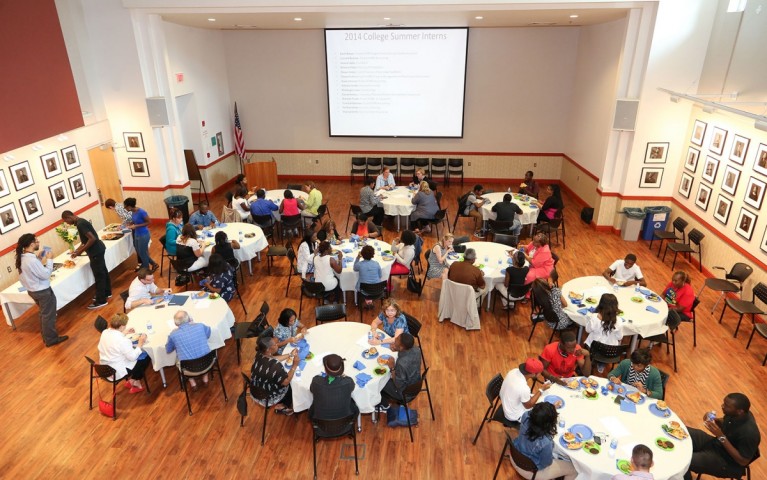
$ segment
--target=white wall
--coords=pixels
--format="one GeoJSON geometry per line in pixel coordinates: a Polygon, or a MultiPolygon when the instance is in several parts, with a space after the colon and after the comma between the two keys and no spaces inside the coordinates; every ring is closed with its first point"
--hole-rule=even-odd
{"type": "Polygon", "coordinates": [[[464,139],[413,139],[329,138],[328,133],[326,78],[323,30],[223,32],[232,102],[237,100],[247,149],[270,150],[411,150],[479,152],[486,151],[521,152],[560,152],[564,149],[572,92],[572,78],[574,74],[578,28],[500,28],[470,30],[467,73],[464,139]]]}

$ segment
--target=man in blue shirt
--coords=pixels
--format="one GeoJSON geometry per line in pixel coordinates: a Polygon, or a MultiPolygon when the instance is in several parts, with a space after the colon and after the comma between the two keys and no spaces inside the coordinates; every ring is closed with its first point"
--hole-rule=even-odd
{"type": "Polygon", "coordinates": [[[199,201],[199,210],[191,215],[188,223],[194,226],[197,230],[201,230],[205,227],[214,227],[218,221],[216,217],[209,209],[209,205],[207,201],[199,201]]]}
{"type": "MultiPolygon", "coordinates": [[[[211,330],[209,326],[199,323],[193,323],[192,319],[187,312],[183,310],[179,310],[174,316],[174,323],[178,328],[174,330],[169,334],[165,352],[170,353],[176,350],[179,361],[197,359],[208,354],[211,350],[208,344],[208,340],[211,334],[211,330]]],[[[206,373],[202,378],[204,387],[208,385],[209,377],[206,373]]],[[[192,390],[197,388],[195,380],[191,377],[189,380],[192,390]]]]}
{"type": "Polygon", "coordinates": [[[382,189],[385,190],[390,190],[396,187],[395,181],[393,175],[391,175],[389,167],[384,167],[382,173],[377,177],[376,181],[375,190],[377,191],[382,189]]]}
{"type": "MultiPolygon", "coordinates": [[[[265,198],[265,190],[259,189],[256,193],[256,200],[250,204],[250,210],[251,214],[254,219],[258,216],[271,216],[273,212],[279,209],[278,205],[272,201],[265,198]]],[[[271,224],[271,217],[270,220],[266,225],[271,224]]]]}

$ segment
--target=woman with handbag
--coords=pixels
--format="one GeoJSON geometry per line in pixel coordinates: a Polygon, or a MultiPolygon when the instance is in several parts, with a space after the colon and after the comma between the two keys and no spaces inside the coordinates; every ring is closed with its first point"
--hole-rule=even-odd
{"type": "Polygon", "coordinates": [[[98,346],[100,363],[108,365],[114,369],[116,378],[120,379],[127,376],[125,386],[130,389],[130,393],[138,393],[144,390],[141,381],[144,377],[144,372],[149,364],[149,357],[143,354],[142,348],[147,339],[146,334],[141,334],[138,339],[136,347],[126,335],[135,333],[134,329],[125,329],[129,318],[125,313],[117,313],[110,319],[109,327],[102,332],[98,346]]]}

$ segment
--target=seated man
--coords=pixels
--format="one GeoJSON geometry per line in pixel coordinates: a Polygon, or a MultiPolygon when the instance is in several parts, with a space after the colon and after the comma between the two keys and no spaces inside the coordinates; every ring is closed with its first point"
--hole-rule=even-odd
{"type": "Polygon", "coordinates": [[[110,210],[114,210],[116,214],[120,217],[121,223],[128,223],[132,222],[132,212],[125,209],[124,205],[123,203],[119,203],[114,200],[110,198],[105,201],[104,206],[110,210]]]}
{"type": "Polygon", "coordinates": [[[313,402],[309,410],[309,418],[332,420],[358,414],[359,410],[352,397],[352,393],[355,387],[354,379],[344,375],[344,359],[336,354],[325,355],[323,360],[326,376],[317,375],[312,379],[310,390],[313,395],[313,402]]]}
{"type": "Polygon", "coordinates": [[[520,187],[519,193],[522,194],[531,196],[537,199],[540,191],[538,183],[533,179],[533,175],[534,175],[532,171],[527,171],[525,174],[524,180],[520,187]]]}
{"type": "Polygon", "coordinates": [[[623,281],[623,285],[628,286],[638,284],[642,286],[647,285],[640,268],[636,263],[637,259],[636,255],[629,253],[624,260],[616,260],[603,272],[603,276],[612,284],[623,281]]]}
{"type": "Polygon", "coordinates": [[[399,402],[402,397],[402,393],[407,387],[420,381],[421,379],[421,351],[419,347],[414,347],[414,337],[408,333],[401,333],[390,346],[392,350],[399,353],[395,364],[394,357],[388,358],[388,366],[391,373],[391,377],[381,392],[382,396],[382,403],[378,406],[382,409],[387,409],[392,401],[399,402]]]}
{"type": "Polygon", "coordinates": [[[496,221],[508,222],[512,222],[511,233],[518,236],[521,233],[522,227],[521,221],[515,216],[523,213],[520,207],[516,204],[512,202],[512,194],[505,194],[502,202],[496,203],[491,210],[497,214],[496,221]]]}
{"type": "Polygon", "coordinates": [[[714,413],[710,412],[704,416],[704,425],[712,435],[695,428],[688,428],[692,444],[693,453],[688,472],[684,476],[685,480],[692,479],[691,472],[715,476],[720,478],[743,477],[745,470],[745,466],[749,465],[757,453],[760,440],[760,432],[753,415],[750,411],[750,400],[743,393],[730,393],[724,399],[722,406],[723,418],[716,418],[714,413]]]}
{"type": "Polygon", "coordinates": [[[385,190],[389,190],[394,189],[396,185],[393,174],[391,175],[389,167],[384,167],[381,174],[377,177],[376,181],[375,190],[377,191],[382,189],[385,190]]]}
{"type": "Polygon", "coordinates": [[[575,334],[571,331],[562,331],[560,341],[552,343],[546,346],[540,356],[544,367],[542,374],[544,378],[560,385],[567,385],[563,378],[570,378],[576,376],[576,364],[581,370],[581,375],[588,376],[591,372],[591,359],[588,351],[582,348],[577,344],[575,334]]]}
{"type": "Polygon", "coordinates": [[[127,310],[135,308],[139,306],[153,303],[154,298],[161,297],[167,293],[171,293],[172,289],[160,289],[154,282],[154,275],[146,268],[142,268],[138,271],[137,276],[131,283],[129,289],[128,297],[125,302],[125,307],[127,310]]]}
{"type": "Polygon", "coordinates": [[[543,383],[536,393],[532,394],[529,386],[527,382],[530,379],[535,379],[539,374],[543,372],[543,365],[541,361],[535,358],[528,358],[525,363],[519,365],[517,369],[510,370],[507,374],[500,389],[500,397],[505,418],[510,421],[514,422],[518,422],[524,413],[535,405],[538,401],[543,391],[551,387],[551,383],[543,383]]]}
{"type": "Polygon", "coordinates": [[[484,275],[480,269],[473,265],[476,259],[476,253],[474,249],[468,248],[464,254],[464,260],[461,262],[454,262],[450,267],[448,271],[448,279],[454,282],[469,285],[474,288],[478,304],[480,306],[482,298],[487,291],[484,275]]]}
{"type": "Polygon", "coordinates": [[[475,232],[474,235],[478,238],[484,238],[483,219],[480,209],[484,203],[484,198],[481,196],[484,191],[483,186],[477,183],[469,194],[466,200],[464,211],[464,215],[474,218],[474,228],[475,232]]]}
{"type": "Polygon", "coordinates": [[[306,223],[306,219],[312,219],[312,224],[314,224],[314,218],[317,217],[319,208],[322,204],[322,193],[316,188],[315,184],[312,180],[308,180],[303,183],[302,190],[309,195],[304,202],[304,208],[300,213],[306,223]]]}
{"type": "Polygon", "coordinates": [[[218,220],[214,214],[209,209],[209,205],[207,201],[199,201],[199,210],[193,213],[189,218],[189,223],[194,226],[196,230],[201,230],[205,227],[214,227],[218,220]]]}
{"type": "Polygon", "coordinates": [[[372,177],[368,177],[368,183],[360,191],[360,208],[367,217],[372,217],[373,221],[376,225],[381,225],[385,214],[384,209],[381,203],[381,199],[375,194],[374,189],[375,181],[372,177]]]}
{"type": "Polygon", "coordinates": [[[278,211],[279,206],[272,201],[265,198],[266,190],[260,189],[256,191],[256,199],[250,205],[250,210],[252,218],[256,219],[256,216],[270,216],[270,222],[260,226],[269,226],[272,224],[271,219],[272,212],[278,211]]]}
{"type": "MultiPolygon", "coordinates": [[[[174,316],[174,323],[178,328],[174,330],[169,334],[165,352],[170,353],[176,350],[179,361],[196,359],[207,355],[211,350],[208,344],[208,340],[211,334],[211,328],[205,324],[195,323],[186,311],[180,309],[174,316]]],[[[208,374],[202,375],[203,386],[207,387],[209,380],[208,374]]],[[[193,390],[197,390],[197,385],[194,378],[189,378],[189,382],[193,390]]]]}
{"type": "Polygon", "coordinates": [[[631,473],[628,475],[621,473],[617,474],[612,477],[612,480],[653,480],[654,476],[650,473],[650,469],[654,464],[652,450],[645,445],[641,444],[636,444],[632,450],[631,467],[631,473]]]}

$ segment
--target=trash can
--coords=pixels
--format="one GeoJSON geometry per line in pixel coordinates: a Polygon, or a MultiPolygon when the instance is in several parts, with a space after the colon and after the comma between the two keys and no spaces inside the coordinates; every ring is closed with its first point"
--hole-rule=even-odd
{"type": "Polygon", "coordinates": [[[620,213],[625,215],[621,225],[622,239],[628,241],[637,241],[639,237],[643,221],[645,218],[645,213],[639,208],[625,207],[620,213]]]}
{"type": "Polygon", "coordinates": [[[168,209],[175,208],[181,210],[183,217],[183,222],[187,223],[189,219],[189,213],[188,206],[189,200],[187,196],[173,195],[175,196],[166,197],[164,201],[168,209]]]}
{"type": "Polygon", "coordinates": [[[670,216],[671,208],[666,206],[650,206],[644,208],[644,213],[647,214],[644,221],[642,238],[645,240],[652,241],[655,230],[665,230],[668,220],[670,216]]]}

